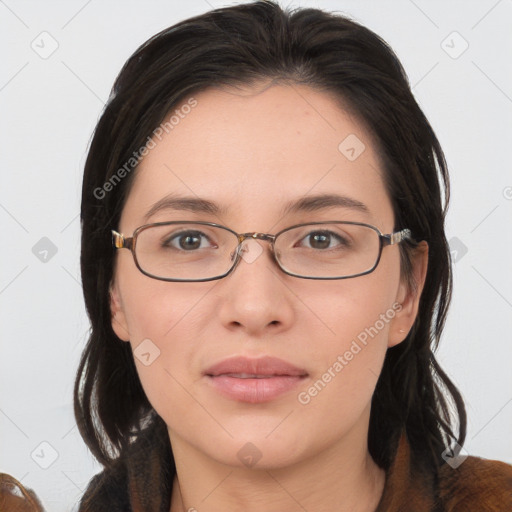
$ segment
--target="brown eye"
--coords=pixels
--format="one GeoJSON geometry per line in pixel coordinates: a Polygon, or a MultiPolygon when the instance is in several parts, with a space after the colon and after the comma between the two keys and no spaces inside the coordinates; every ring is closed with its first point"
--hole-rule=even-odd
{"type": "Polygon", "coordinates": [[[182,232],[168,237],[162,242],[162,246],[187,251],[191,251],[202,248],[211,247],[211,244],[202,245],[204,240],[208,241],[208,236],[199,231],[192,231],[188,231],[182,232]]]}
{"type": "Polygon", "coordinates": [[[305,240],[307,241],[307,247],[320,250],[325,249],[329,249],[345,247],[349,245],[347,240],[338,234],[334,233],[331,231],[315,231],[310,233],[305,237],[303,238],[301,242],[305,240]]]}

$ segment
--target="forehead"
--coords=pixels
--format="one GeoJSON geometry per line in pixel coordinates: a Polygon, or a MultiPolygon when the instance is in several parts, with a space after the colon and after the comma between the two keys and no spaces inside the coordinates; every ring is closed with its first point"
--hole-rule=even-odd
{"type": "MultiPolygon", "coordinates": [[[[154,143],[135,171],[135,179],[123,212],[122,223],[133,229],[149,219],[148,213],[167,196],[205,199],[216,206],[209,212],[203,209],[202,215],[217,215],[214,220],[228,222],[235,228],[234,222],[241,222],[240,229],[262,229],[261,223],[274,224],[277,218],[294,211],[290,203],[312,195],[335,194],[364,205],[357,215],[365,215],[364,220],[374,220],[378,224],[392,222],[391,206],[384,187],[380,162],[371,137],[356,118],[348,113],[332,95],[299,85],[263,85],[240,88],[207,89],[187,99],[166,116],[166,121],[172,121],[159,137],[153,137],[154,143]],[[194,108],[181,108],[187,103],[194,108]]],[[[165,220],[165,211],[153,213],[160,220],[165,220]]]]}

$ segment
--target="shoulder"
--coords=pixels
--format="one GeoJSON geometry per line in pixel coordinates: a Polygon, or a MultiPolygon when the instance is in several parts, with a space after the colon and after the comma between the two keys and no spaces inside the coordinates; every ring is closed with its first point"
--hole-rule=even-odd
{"type": "Polygon", "coordinates": [[[444,463],[439,473],[439,496],[447,512],[468,512],[472,511],[485,512],[512,510],[512,466],[500,461],[490,460],[472,456],[468,456],[459,466],[444,463]]]}

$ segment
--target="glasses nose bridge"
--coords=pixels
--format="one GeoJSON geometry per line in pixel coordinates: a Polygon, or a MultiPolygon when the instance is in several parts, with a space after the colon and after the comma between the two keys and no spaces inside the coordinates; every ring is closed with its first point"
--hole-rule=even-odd
{"type": "Polygon", "coordinates": [[[250,232],[252,233],[247,233],[239,234],[237,235],[239,244],[240,244],[247,239],[257,239],[267,241],[269,241],[273,247],[274,241],[275,243],[276,236],[271,234],[256,232],[250,232]]]}
{"type": "Polygon", "coordinates": [[[274,254],[274,246],[276,238],[276,235],[258,232],[252,232],[248,233],[237,234],[238,242],[238,250],[239,254],[241,254],[243,242],[248,239],[261,240],[270,242],[270,249],[272,254],[274,254]]]}

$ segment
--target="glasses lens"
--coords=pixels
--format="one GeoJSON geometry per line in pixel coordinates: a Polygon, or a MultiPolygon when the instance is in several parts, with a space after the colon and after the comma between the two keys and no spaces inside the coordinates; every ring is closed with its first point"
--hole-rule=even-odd
{"type": "Polygon", "coordinates": [[[138,264],[143,271],[155,277],[167,279],[199,280],[212,278],[225,274],[231,267],[235,258],[238,240],[235,234],[225,228],[193,223],[169,224],[151,226],[140,231],[137,237],[135,251],[138,264]]]}
{"type": "Polygon", "coordinates": [[[380,240],[378,232],[369,227],[355,224],[337,223],[306,225],[290,229],[280,234],[276,242],[275,250],[276,256],[286,271],[299,276],[322,278],[337,278],[354,276],[372,270],[377,262],[380,249],[380,240]]]}

